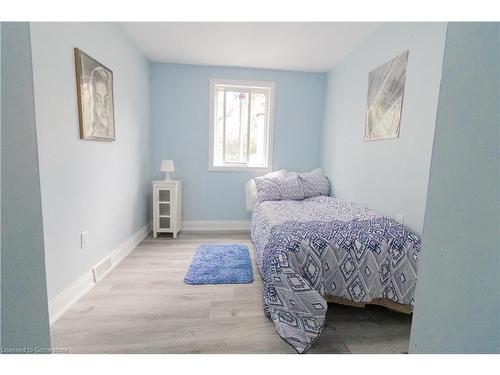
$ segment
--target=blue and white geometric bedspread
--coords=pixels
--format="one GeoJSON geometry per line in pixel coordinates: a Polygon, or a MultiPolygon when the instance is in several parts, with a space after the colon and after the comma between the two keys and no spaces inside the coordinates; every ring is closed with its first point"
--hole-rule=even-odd
{"type": "Polygon", "coordinates": [[[267,201],[258,205],[253,212],[251,232],[256,251],[257,264],[264,280],[264,312],[274,323],[278,334],[300,353],[307,351],[319,336],[325,318],[327,304],[323,296],[327,294],[359,302],[369,302],[377,298],[386,298],[399,303],[412,305],[417,277],[417,260],[420,249],[420,240],[404,226],[360,205],[330,197],[321,196],[298,201],[267,201]]]}

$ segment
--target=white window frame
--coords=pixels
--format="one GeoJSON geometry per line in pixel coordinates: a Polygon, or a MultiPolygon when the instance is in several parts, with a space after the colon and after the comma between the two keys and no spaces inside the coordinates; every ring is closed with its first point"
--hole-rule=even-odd
{"type": "Polygon", "coordinates": [[[210,85],[209,112],[209,156],[208,171],[215,171],[250,172],[267,172],[272,170],[273,144],[273,138],[275,98],[275,91],[276,83],[271,81],[256,81],[236,80],[214,79],[210,79],[210,85]],[[218,85],[253,88],[264,88],[270,90],[269,97],[268,131],[267,144],[267,167],[238,166],[234,165],[222,166],[214,166],[214,157],[215,113],[214,109],[215,101],[215,87],[218,85]]]}

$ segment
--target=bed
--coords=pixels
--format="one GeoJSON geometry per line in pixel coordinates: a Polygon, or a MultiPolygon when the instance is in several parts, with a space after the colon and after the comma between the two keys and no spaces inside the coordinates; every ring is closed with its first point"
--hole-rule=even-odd
{"type": "Polygon", "coordinates": [[[411,312],[417,276],[417,261],[420,248],[420,239],[406,227],[361,205],[323,195],[299,199],[283,199],[258,202],[253,210],[251,228],[252,240],[255,246],[257,264],[264,281],[264,312],[274,323],[277,333],[300,353],[307,351],[320,335],[329,301],[362,306],[368,303],[378,304],[404,312],[411,312]]]}

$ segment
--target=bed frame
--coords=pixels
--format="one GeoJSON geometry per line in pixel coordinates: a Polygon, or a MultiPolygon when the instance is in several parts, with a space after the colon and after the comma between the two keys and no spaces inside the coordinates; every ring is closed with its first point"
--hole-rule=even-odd
{"type": "Polygon", "coordinates": [[[339,297],[329,295],[325,295],[325,300],[329,303],[334,303],[361,308],[365,307],[367,305],[376,305],[380,306],[402,313],[407,314],[411,314],[411,306],[398,303],[388,299],[382,298],[378,298],[373,300],[369,302],[356,302],[352,301],[339,297]]]}

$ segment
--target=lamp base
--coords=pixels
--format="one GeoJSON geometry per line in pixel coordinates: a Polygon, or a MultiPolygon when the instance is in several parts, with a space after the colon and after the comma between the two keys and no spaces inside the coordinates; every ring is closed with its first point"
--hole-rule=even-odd
{"type": "Polygon", "coordinates": [[[165,174],[166,174],[164,179],[162,180],[165,181],[172,181],[171,176],[170,178],[169,172],[165,172],[165,174]]]}

